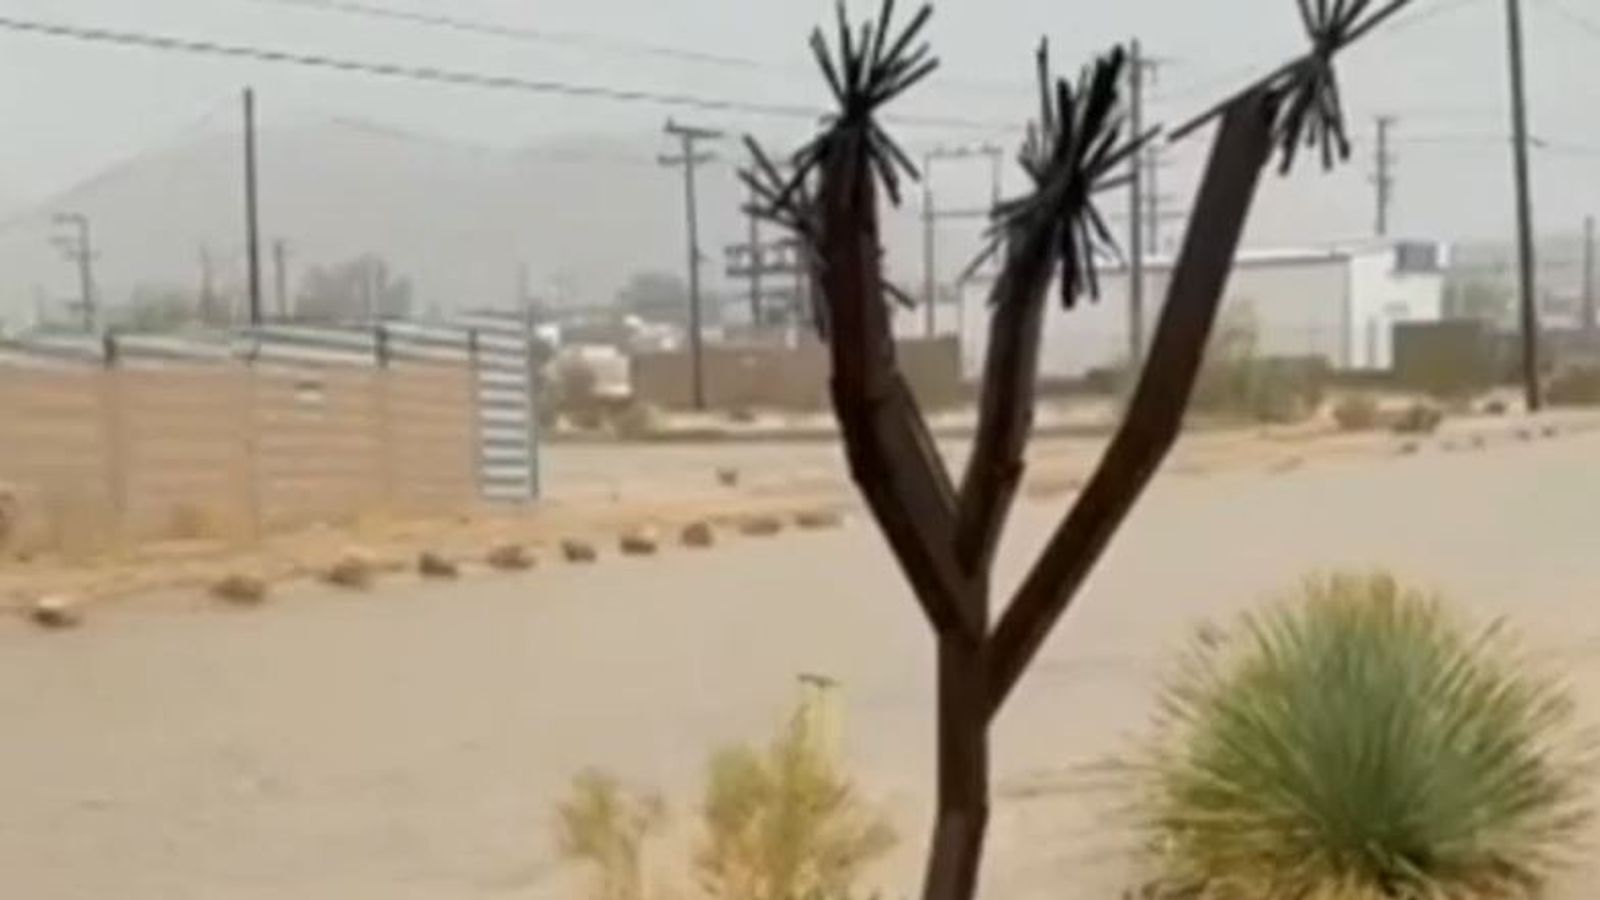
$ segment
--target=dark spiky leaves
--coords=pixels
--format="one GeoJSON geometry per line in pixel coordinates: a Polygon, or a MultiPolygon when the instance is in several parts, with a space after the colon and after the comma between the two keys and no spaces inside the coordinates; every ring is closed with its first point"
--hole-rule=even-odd
{"type": "Polygon", "coordinates": [[[1381,5],[1375,0],[1296,0],[1302,21],[1313,47],[1308,54],[1275,70],[1173,132],[1173,140],[1184,138],[1219,116],[1224,109],[1245,96],[1264,88],[1276,95],[1274,134],[1280,153],[1279,170],[1286,174],[1292,167],[1301,147],[1318,149],[1325,169],[1347,159],[1351,151],[1333,61],[1335,56],[1407,6],[1413,0],[1389,0],[1381,5]]]}
{"type": "MultiPolygon", "coordinates": [[[[905,26],[897,30],[894,21],[895,0],[885,0],[876,21],[864,23],[852,33],[842,1],[839,5],[835,46],[830,47],[822,28],[813,32],[809,43],[838,108],[826,118],[821,132],[791,157],[787,175],[750,138],[745,139],[753,164],[738,174],[755,196],[749,211],[795,232],[805,255],[801,262],[814,268],[819,265],[816,199],[807,185],[822,166],[844,175],[846,184],[863,184],[869,177],[878,179],[893,204],[901,201],[901,178],[917,179],[920,173],[907,155],[874,118],[877,110],[931,74],[938,66],[929,46],[918,39],[933,12],[924,4],[905,26]]],[[[893,300],[908,305],[912,302],[906,293],[885,281],[885,291],[893,300]]],[[[815,310],[818,327],[826,332],[824,303],[815,310]]]]}
{"type": "Polygon", "coordinates": [[[1126,183],[1126,177],[1116,174],[1151,136],[1125,134],[1120,94],[1127,57],[1122,47],[1115,48],[1083,71],[1076,85],[1051,75],[1047,45],[1041,45],[1038,55],[1040,114],[1030,126],[1019,161],[1034,183],[1036,189],[1025,197],[1001,203],[994,212],[993,241],[974,267],[998,251],[1000,240],[1044,239],[1059,268],[1062,302],[1069,309],[1084,293],[1098,298],[1097,258],[1117,256],[1116,243],[1094,201],[1095,193],[1126,183]]]}
{"type": "MultiPolygon", "coordinates": [[[[796,154],[791,186],[801,183],[819,164],[843,165],[851,177],[876,177],[883,185],[892,203],[899,204],[901,177],[918,178],[918,172],[910,159],[874,118],[876,111],[931,74],[939,66],[928,44],[918,39],[932,14],[931,6],[923,5],[906,26],[896,31],[894,20],[895,0],[886,0],[875,23],[863,23],[853,36],[842,1],[838,4],[837,45],[831,48],[821,28],[812,33],[811,48],[833,96],[838,110],[827,118],[823,131],[796,154]]],[[[790,192],[781,193],[778,200],[786,200],[790,192]]]]}
{"type": "Polygon", "coordinates": [[[830,47],[822,28],[811,34],[810,46],[838,108],[826,118],[823,131],[793,155],[789,176],[779,177],[777,168],[748,140],[756,166],[741,175],[761,199],[758,213],[791,228],[808,217],[804,187],[809,177],[824,163],[842,164],[857,175],[865,170],[881,180],[892,202],[900,202],[900,177],[918,178],[919,172],[906,154],[873,117],[877,110],[932,73],[938,65],[928,44],[916,42],[933,11],[926,5],[896,34],[893,19],[896,0],[886,0],[875,23],[864,23],[853,36],[842,1],[838,4],[837,47],[830,47]]]}

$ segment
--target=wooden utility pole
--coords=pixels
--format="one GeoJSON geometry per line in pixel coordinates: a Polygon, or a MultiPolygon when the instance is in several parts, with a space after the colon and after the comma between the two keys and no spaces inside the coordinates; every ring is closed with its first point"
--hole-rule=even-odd
{"type": "Polygon", "coordinates": [[[752,329],[759,329],[762,324],[762,250],[760,240],[759,218],[756,213],[757,195],[752,187],[750,194],[748,216],[748,245],[750,249],[749,296],[752,329]]]}
{"type": "Polygon", "coordinates": [[[1376,135],[1375,168],[1373,180],[1376,191],[1376,210],[1375,233],[1379,238],[1388,237],[1394,183],[1393,160],[1390,143],[1391,130],[1397,119],[1393,116],[1381,115],[1376,118],[1376,135]]]}
{"type": "Polygon", "coordinates": [[[1581,327],[1585,342],[1586,349],[1594,350],[1596,328],[1595,266],[1596,258],[1596,223],[1594,215],[1585,216],[1584,231],[1582,303],[1582,320],[1581,327]]]}
{"type": "Polygon", "coordinates": [[[1523,50],[1523,37],[1520,0],[1506,0],[1507,30],[1513,138],[1513,159],[1516,200],[1521,329],[1522,333],[1522,370],[1526,403],[1529,412],[1538,412],[1543,406],[1542,388],[1540,381],[1540,330],[1536,281],[1536,261],[1529,165],[1529,145],[1523,50]]]}
{"type": "Polygon", "coordinates": [[[225,319],[232,325],[233,310],[229,309],[225,317],[219,308],[216,287],[215,269],[209,246],[202,242],[198,249],[198,256],[200,271],[199,298],[198,305],[201,320],[210,326],[220,324],[220,320],[225,319]]]}
{"type": "Polygon", "coordinates": [[[681,166],[684,171],[690,317],[689,330],[692,373],[692,403],[695,410],[706,409],[703,351],[702,312],[699,276],[701,257],[698,235],[697,193],[695,175],[697,166],[714,160],[714,154],[695,150],[698,141],[719,139],[722,135],[720,131],[681,125],[669,119],[664,132],[680,140],[681,155],[660,157],[660,164],[670,167],[681,166]]]}
{"type": "MultiPolygon", "coordinates": [[[[1128,281],[1129,365],[1136,367],[1143,356],[1145,343],[1144,300],[1145,278],[1144,251],[1144,216],[1146,211],[1144,196],[1144,163],[1141,153],[1136,152],[1129,158],[1129,277],[1128,281]]],[[[1143,132],[1143,99],[1145,66],[1139,41],[1135,39],[1129,43],[1128,77],[1129,81],[1129,120],[1131,133],[1136,136],[1143,132]]]]}
{"type": "Polygon", "coordinates": [[[68,259],[75,262],[78,274],[80,295],[79,303],[84,330],[90,333],[95,331],[98,317],[93,262],[95,257],[90,220],[84,213],[58,213],[53,219],[57,224],[71,227],[74,231],[70,238],[58,239],[57,243],[63,250],[68,259]]]}
{"type": "Polygon", "coordinates": [[[1161,222],[1163,213],[1161,200],[1159,171],[1162,165],[1158,142],[1151,142],[1144,152],[1146,171],[1144,190],[1146,197],[1146,208],[1147,246],[1152,253],[1160,254],[1161,250],[1161,222]]]}
{"type": "Polygon", "coordinates": [[[951,147],[937,147],[924,155],[921,175],[924,189],[923,212],[924,245],[923,250],[925,317],[926,336],[931,338],[937,335],[936,309],[938,300],[937,267],[937,228],[939,220],[979,217],[987,219],[992,208],[1000,203],[1003,187],[1004,150],[997,145],[986,143],[951,147]],[[932,184],[932,168],[936,161],[969,159],[982,156],[991,160],[991,208],[984,210],[952,210],[940,212],[936,206],[932,184]]]}
{"type": "Polygon", "coordinates": [[[259,326],[263,321],[257,182],[257,166],[254,91],[250,88],[245,88],[243,95],[245,134],[245,178],[246,234],[250,323],[259,326]]]}

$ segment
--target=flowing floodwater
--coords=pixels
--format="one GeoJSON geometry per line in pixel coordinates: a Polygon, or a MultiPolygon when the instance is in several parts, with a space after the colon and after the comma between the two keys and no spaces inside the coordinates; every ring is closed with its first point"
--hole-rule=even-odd
{"type": "MultiPolygon", "coordinates": [[[[875,534],[859,520],[843,531],[730,542],[715,550],[468,580],[458,585],[390,584],[367,596],[298,587],[260,611],[222,611],[162,597],[101,613],[81,632],[46,635],[17,625],[0,630],[0,896],[42,900],[441,900],[570,896],[550,857],[549,811],[574,771],[593,764],[666,790],[681,815],[690,809],[707,752],[720,742],[764,737],[792,697],[798,672],[823,672],[842,682],[847,742],[867,792],[887,802],[904,828],[903,848],[883,874],[894,896],[911,892],[925,835],[930,779],[931,657],[926,628],[875,534]]],[[[1590,719],[1600,722],[1600,613],[1594,594],[1600,579],[1600,437],[1572,437],[1463,453],[1316,463],[1294,470],[1161,479],[1001,719],[996,759],[999,787],[988,895],[1095,900],[1113,895],[1121,871],[1102,796],[1027,789],[1113,753],[1146,719],[1159,660],[1195,620],[1241,607],[1315,567],[1382,564],[1409,578],[1439,585],[1480,611],[1509,613],[1580,686],[1590,719]]],[[[1012,579],[1053,522],[1052,508],[1029,502],[1017,520],[1006,570],[1012,579]]]]}

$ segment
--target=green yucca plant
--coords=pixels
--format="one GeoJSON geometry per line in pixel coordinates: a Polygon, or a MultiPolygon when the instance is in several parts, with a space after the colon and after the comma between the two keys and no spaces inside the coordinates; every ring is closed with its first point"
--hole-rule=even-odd
{"type": "Polygon", "coordinates": [[[1572,703],[1561,685],[1532,673],[1498,624],[1474,633],[1456,622],[1434,596],[1404,587],[1388,575],[1337,574],[1308,579],[1301,594],[1258,614],[1244,616],[1233,631],[1209,635],[1167,683],[1154,741],[1133,768],[1137,821],[1170,896],[1247,900],[1348,900],[1527,897],[1535,894],[1561,860],[1588,813],[1583,784],[1589,753],[1574,728],[1572,703]]]}

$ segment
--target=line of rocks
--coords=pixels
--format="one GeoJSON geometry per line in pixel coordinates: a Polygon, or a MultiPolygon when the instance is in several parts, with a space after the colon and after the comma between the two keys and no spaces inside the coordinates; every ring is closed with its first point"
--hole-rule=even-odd
{"type": "MultiPolygon", "coordinates": [[[[364,548],[348,548],[314,573],[315,579],[329,586],[351,591],[369,591],[383,574],[407,570],[406,564],[382,557],[364,548]]],[[[766,539],[780,534],[789,526],[801,531],[833,530],[844,526],[844,515],[835,509],[811,509],[786,517],[770,514],[752,514],[735,517],[722,523],[742,536],[766,539]]],[[[272,581],[264,575],[251,572],[230,572],[208,585],[207,594],[223,605],[250,609],[266,603],[272,591],[272,581]]],[[[80,597],[63,593],[42,595],[26,607],[26,617],[38,627],[49,630],[70,630],[84,624],[86,602],[80,597]]],[[[522,573],[538,568],[539,560],[531,545],[510,541],[493,545],[481,559],[488,570],[506,573],[522,573]]],[[[464,560],[433,549],[420,552],[412,565],[417,576],[425,581],[448,581],[462,577],[464,560]]],[[[665,542],[659,530],[652,526],[630,528],[617,536],[617,552],[621,557],[640,558],[656,556],[665,542]]],[[[677,532],[677,545],[700,551],[716,546],[718,528],[709,520],[695,520],[682,525],[677,532]]],[[[562,559],[572,566],[598,563],[601,551],[594,541],[573,537],[562,540],[557,548],[562,559]]]]}

